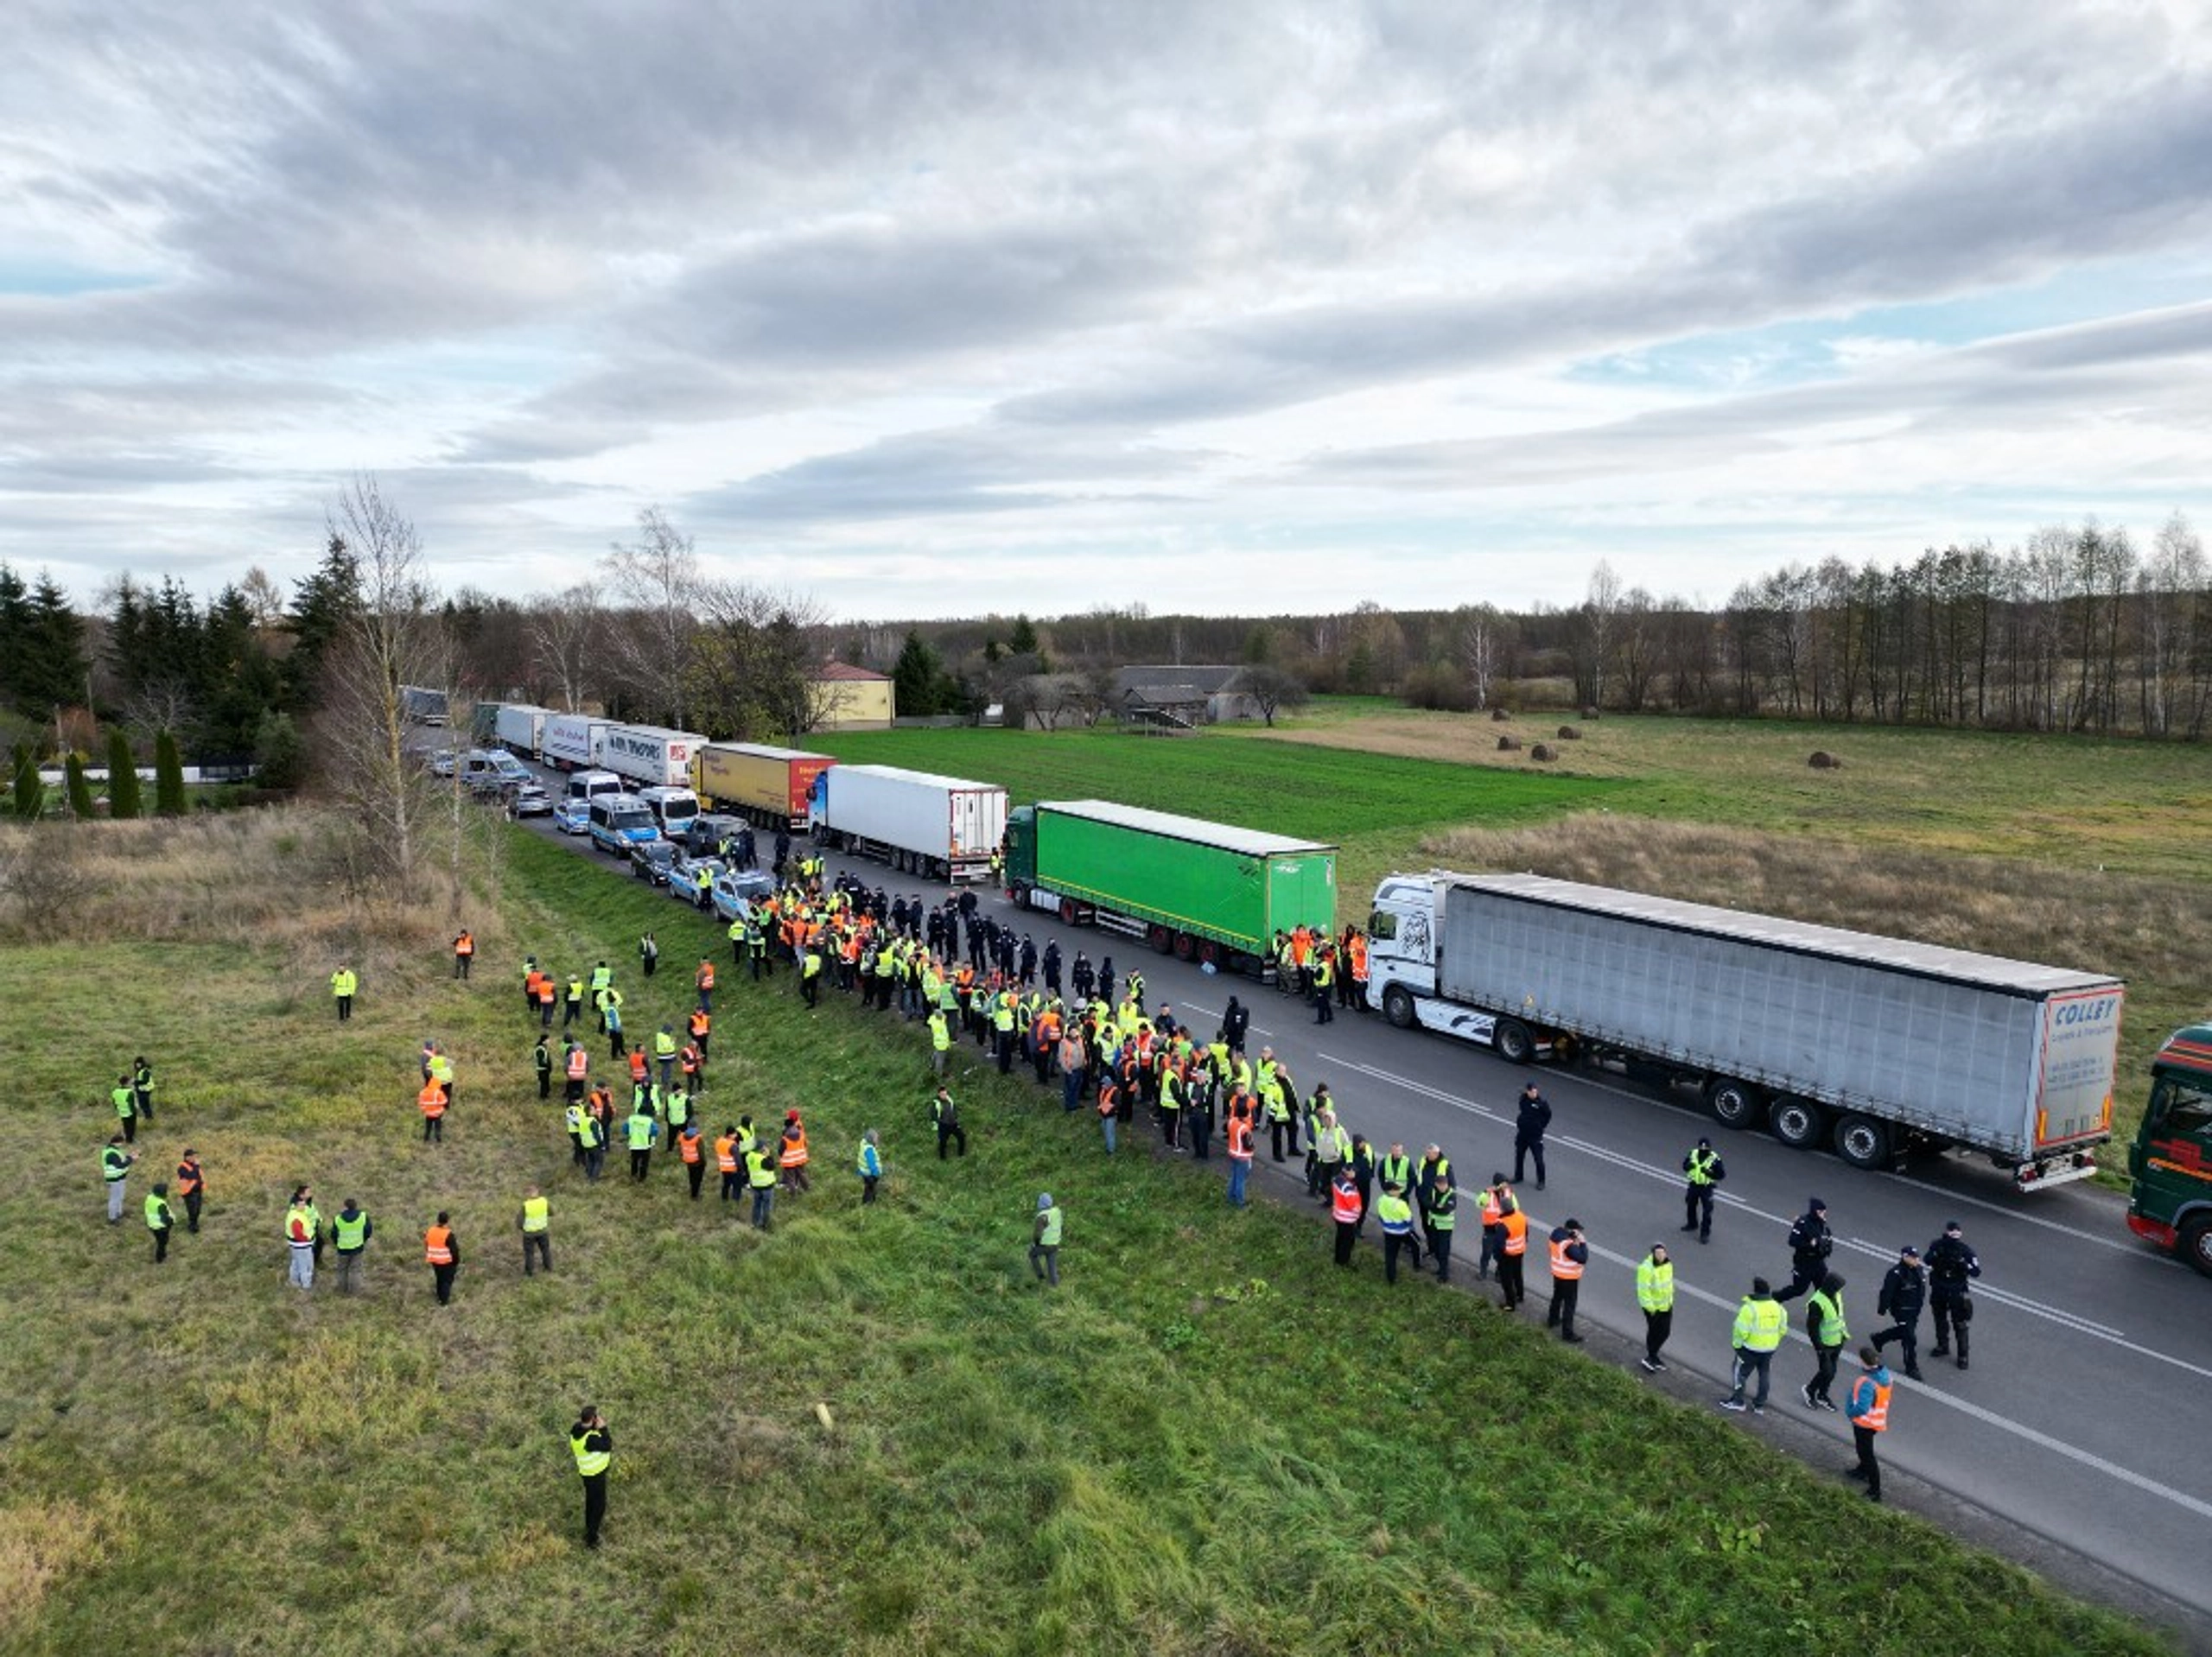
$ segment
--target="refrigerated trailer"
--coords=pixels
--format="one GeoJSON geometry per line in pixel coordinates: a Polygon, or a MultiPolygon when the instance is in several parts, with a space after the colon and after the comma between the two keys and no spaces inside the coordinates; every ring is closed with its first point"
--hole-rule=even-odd
{"type": "Polygon", "coordinates": [[[642,787],[688,787],[690,783],[691,755],[708,742],[704,735],[661,727],[616,725],[607,727],[600,742],[597,763],[642,787]]]}
{"type": "Polygon", "coordinates": [[[836,763],[830,756],[764,745],[720,742],[705,744],[693,754],[690,785],[707,809],[735,813],[766,828],[791,830],[804,828],[809,822],[810,797],[816,778],[836,763]]]}
{"type": "Polygon", "coordinates": [[[599,767],[605,734],[611,727],[609,721],[578,714],[551,714],[544,722],[541,738],[543,756],[546,763],[569,771],[599,767]]]}
{"type": "Polygon", "coordinates": [[[1478,876],[1435,873],[1385,877],[1376,892],[1370,943],[1370,990],[1394,1025],[1422,1027],[1490,1045],[1513,1063],[1554,1057],[1619,1060],[1635,1080],[1697,1085],[1716,1118],[1732,1128],[1764,1125],[1791,1146],[1828,1144],[1854,1165],[1885,1168],[1911,1150],[1968,1149],[2010,1169],[2024,1190],[2092,1177],[2094,1147],[2108,1140],[2124,984],[2105,976],[1526,874],[1478,876]]]}
{"type": "Polygon", "coordinates": [[[821,772],[813,784],[817,803],[816,828],[827,842],[846,851],[883,858],[899,871],[956,883],[988,879],[992,857],[1004,836],[1007,816],[1007,791],[999,785],[886,766],[838,765],[821,772]]]}
{"type": "Polygon", "coordinates": [[[1067,924],[1091,924],[1143,936],[1155,950],[1244,971],[1271,961],[1273,937],[1304,924],[1326,937],[1335,930],[1335,847],[1175,815],[1097,801],[1042,803],[1009,814],[1005,881],[1016,905],[1054,911],[1067,924]]]}
{"type": "Polygon", "coordinates": [[[530,704],[499,704],[494,720],[494,738],[501,746],[523,758],[537,760],[542,753],[543,731],[547,721],[554,716],[550,709],[530,704]]]}

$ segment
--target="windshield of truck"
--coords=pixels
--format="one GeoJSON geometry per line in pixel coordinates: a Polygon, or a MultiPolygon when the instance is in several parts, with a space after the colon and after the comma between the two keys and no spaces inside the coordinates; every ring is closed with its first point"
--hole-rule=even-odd
{"type": "Polygon", "coordinates": [[[2147,1120],[2160,1134],[2200,1138],[2212,1137],[2212,1090],[2201,1084],[2169,1076],[2158,1081],[2147,1120]]]}
{"type": "Polygon", "coordinates": [[[628,807],[610,810],[607,814],[607,821],[610,828],[616,831],[625,833],[655,828],[651,814],[642,807],[628,807]]]}

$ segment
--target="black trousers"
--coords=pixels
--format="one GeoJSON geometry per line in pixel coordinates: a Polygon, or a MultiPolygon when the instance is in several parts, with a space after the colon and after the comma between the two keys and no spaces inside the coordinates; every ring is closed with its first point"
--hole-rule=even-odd
{"type": "Polygon", "coordinates": [[[152,1228],[152,1233],[155,1248],[154,1260],[157,1264],[165,1261],[172,1228],[164,1226],[152,1228]]]}
{"type": "Polygon", "coordinates": [[[736,1170],[723,1171],[721,1176],[721,1199],[724,1201],[740,1200],[741,1192],[741,1173],[736,1170]]]}
{"type": "Polygon", "coordinates": [[[1517,1254],[1501,1252],[1497,1261],[1498,1279],[1503,1296],[1502,1305],[1508,1310],[1516,1309],[1525,1298],[1524,1269],[1526,1253],[1517,1254]]]}
{"type": "Polygon", "coordinates": [[[1478,1278],[1486,1278],[1494,1264],[1502,1264],[1504,1232],[1503,1226],[1483,1226],[1478,1260],[1478,1278]]]}
{"type": "Polygon", "coordinates": [[[1869,1495],[1878,1501],[1880,1496],[1880,1470],[1874,1449],[1878,1435],[1876,1431],[1853,1423],[1853,1429],[1858,1459],[1858,1471],[1866,1481],[1869,1495]]]}
{"type": "Polygon", "coordinates": [[[197,1190],[185,1194],[183,1198],[188,1219],[188,1229],[196,1235],[200,1229],[199,1223],[204,1195],[197,1190]]]}
{"type": "Polygon", "coordinates": [[[876,1200],[880,1176],[863,1176],[861,1201],[864,1204],[873,1204],[876,1200]]]}
{"type": "Polygon", "coordinates": [[[649,1149],[643,1150],[632,1149],[630,1152],[630,1163],[631,1177],[633,1180],[643,1181],[647,1178],[651,1152],[649,1149]]]}
{"type": "Polygon", "coordinates": [[[433,1265],[435,1289],[439,1305],[448,1305],[457,1268],[456,1264],[433,1265]]]}
{"type": "Polygon", "coordinates": [[[690,1199],[696,1202],[701,1199],[704,1171],[703,1159],[685,1164],[690,1199]]]}
{"type": "Polygon", "coordinates": [[[959,1155],[964,1159],[967,1148],[967,1141],[963,1127],[957,1122],[939,1122],[937,1127],[938,1152],[941,1160],[947,1159],[949,1145],[957,1142],[959,1155]]]}
{"type": "Polygon", "coordinates": [[[1908,1317],[1901,1313],[1892,1324],[1873,1334],[1872,1343],[1878,1352],[1893,1339],[1901,1345],[1905,1369],[1909,1374],[1917,1369],[1917,1326],[1919,1313],[1916,1309],[1908,1317]]]}
{"type": "Polygon", "coordinates": [[[1541,1139],[1526,1139],[1516,1136],[1513,1183],[1516,1185],[1523,1182],[1526,1161],[1533,1159],[1536,1172],[1537,1184],[1541,1189],[1546,1180],[1546,1165],[1543,1143],[1541,1139]]]}
{"type": "Polygon", "coordinates": [[[542,1101],[550,1099],[552,1074],[550,1069],[538,1072],[538,1097],[542,1101]]]}
{"type": "Polygon", "coordinates": [[[1297,1146],[1294,1125],[1287,1120],[1270,1118],[1269,1125],[1272,1159],[1279,1163],[1285,1160],[1285,1130],[1291,1130],[1291,1154],[1297,1154],[1297,1146]]]}
{"type": "Polygon", "coordinates": [[[1825,1277],[1827,1269],[1824,1260],[1815,1260],[1808,1263],[1793,1260],[1791,1280],[1789,1286],[1774,1296],[1776,1302],[1781,1304],[1808,1292],[1818,1286],[1825,1277]]]}
{"type": "Polygon", "coordinates": [[[523,1232],[523,1259],[525,1276],[532,1274],[532,1257],[534,1253],[547,1272],[551,1272],[549,1232],[523,1232]]]}
{"type": "Polygon", "coordinates": [[[353,998],[349,996],[336,997],[338,1019],[341,1022],[349,1020],[353,998]]]}
{"type": "Polygon", "coordinates": [[[1348,1267],[1351,1263],[1357,1234],[1357,1222],[1340,1221],[1336,1223],[1334,1260],[1339,1267],[1348,1267]]]}
{"type": "Polygon", "coordinates": [[[426,1143],[435,1141],[442,1142],[442,1116],[426,1116],[423,1122],[423,1141],[426,1143]]]}
{"type": "Polygon", "coordinates": [[[597,1548],[600,1545],[601,1533],[606,1514],[607,1475],[604,1472],[584,1476],[582,1480],[584,1496],[584,1542],[588,1548],[597,1548]]]}
{"type": "Polygon", "coordinates": [[[1697,1228],[1701,1241],[1708,1238],[1712,1228],[1715,1189],[1711,1184],[1687,1185],[1685,1189],[1685,1230],[1697,1228]]]}
{"type": "Polygon", "coordinates": [[[1427,1234],[1430,1250],[1436,1265],[1436,1275],[1439,1281],[1448,1282],[1452,1247],[1454,1234],[1452,1230],[1432,1227],[1427,1234]]]}
{"type": "Polygon", "coordinates": [[[1671,1334],[1672,1311],[1670,1308],[1663,1311],[1645,1311],[1646,1333],[1646,1358],[1655,1363],[1660,1361],[1662,1349],[1671,1334]]]}
{"type": "Polygon", "coordinates": [[[1402,1234],[1385,1232],[1382,1238],[1384,1253],[1386,1282],[1393,1284],[1396,1281],[1397,1260],[1401,1252],[1409,1253],[1411,1267],[1418,1271],[1421,1262],[1421,1253],[1418,1242],[1410,1232],[1402,1234]]]}
{"type": "Polygon", "coordinates": [[[467,980],[469,976],[470,967],[473,957],[466,955],[456,955],[454,977],[458,980],[467,980]]]}
{"type": "Polygon", "coordinates": [[[1574,1334],[1574,1317],[1579,1299],[1580,1279],[1561,1279],[1554,1278],[1553,1281],[1551,1303],[1547,1317],[1547,1327],[1559,1326],[1564,1337],[1572,1338],[1574,1334]]]}
{"type": "Polygon", "coordinates": [[[1840,1343],[1834,1345],[1815,1345],[1816,1369],[1815,1375],[1807,1385],[1807,1391],[1813,1399],[1825,1400],[1829,1397],[1830,1388],[1836,1374],[1842,1349],[1840,1343]]]}

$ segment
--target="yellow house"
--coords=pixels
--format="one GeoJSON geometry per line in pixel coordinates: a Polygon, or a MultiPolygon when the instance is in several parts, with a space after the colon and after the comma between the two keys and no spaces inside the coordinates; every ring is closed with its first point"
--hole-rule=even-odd
{"type": "Polygon", "coordinates": [[[891,728],[895,713],[893,680],[885,675],[834,661],[823,666],[811,682],[822,713],[815,728],[825,731],[891,728]]]}

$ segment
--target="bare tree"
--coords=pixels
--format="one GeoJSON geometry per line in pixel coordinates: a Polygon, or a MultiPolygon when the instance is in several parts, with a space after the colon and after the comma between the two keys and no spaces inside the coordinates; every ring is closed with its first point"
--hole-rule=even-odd
{"type": "Polygon", "coordinates": [[[1494,606],[1487,603],[1464,606],[1458,613],[1457,654],[1472,691],[1474,707],[1479,709],[1490,707],[1493,684],[1497,676],[1503,634],[1507,623],[1494,606]]]}
{"type": "Polygon", "coordinates": [[[257,564],[250,567],[238,585],[238,592],[247,606],[256,628],[266,631],[281,626],[286,619],[288,603],[283,589],[262,567],[257,564]]]}
{"type": "Polygon", "coordinates": [[[443,685],[451,678],[441,634],[431,615],[420,541],[413,524],[385,499],[373,475],[356,476],[329,516],[329,534],[342,541],[359,567],[361,606],[334,642],[328,666],[329,685],[320,721],[326,756],[324,771],[340,798],[355,811],[395,897],[409,898],[433,801],[422,772],[408,748],[409,721],[400,688],[406,685],[443,685]]]}
{"type": "Polygon", "coordinates": [[[749,740],[772,736],[796,739],[823,725],[832,713],[836,689],[820,673],[826,636],[826,613],[810,595],[729,581],[695,582],[692,595],[699,625],[691,643],[684,678],[685,695],[699,727],[715,736],[749,740]]]}
{"type": "Polygon", "coordinates": [[[687,691],[702,580],[691,537],[679,531],[656,505],[640,511],[637,542],[613,544],[606,562],[609,582],[625,613],[612,619],[609,634],[610,654],[625,687],[649,707],[652,716],[688,729],[690,718],[687,691]]]}
{"type": "Polygon", "coordinates": [[[556,597],[533,606],[529,614],[528,629],[533,663],[543,682],[553,685],[563,712],[580,711],[588,691],[591,664],[601,641],[604,619],[598,586],[586,581],[567,588],[556,597]]]}
{"type": "Polygon", "coordinates": [[[1262,713],[1264,723],[1271,727],[1277,712],[1303,707],[1311,698],[1305,682],[1284,669],[1265,664],[1245,667],[1231,682],[1231,689],[1251,696],[1262,713]]]}

